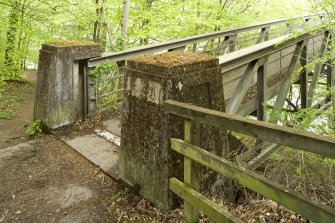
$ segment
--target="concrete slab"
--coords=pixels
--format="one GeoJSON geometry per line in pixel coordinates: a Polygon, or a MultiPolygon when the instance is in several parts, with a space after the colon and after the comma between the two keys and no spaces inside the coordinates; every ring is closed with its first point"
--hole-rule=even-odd
{"type": "Polygon", "coordinates": [[[94,134],[89,135],[79,136],[78,137],[71,139],[62,136],[62,140],[93,163],[98,166],[104,171],[116,179],[119,179],[118,167],[119,153],[119,147],[98,136],[94,134]]]}
{"type": "Polygon", "coordinates": [[[109,119],[111,120],[103,121],[103,125],[105,126],[106,130],[117,136],[121,137],[121,126],[120,121],[122,120],[118,119],[109,119]]]}

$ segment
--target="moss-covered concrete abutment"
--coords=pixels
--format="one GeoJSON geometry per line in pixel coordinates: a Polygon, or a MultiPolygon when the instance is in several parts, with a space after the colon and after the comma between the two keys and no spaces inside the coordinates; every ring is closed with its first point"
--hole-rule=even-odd
{"type": "MultiPolygon", "coordinates": [[[[170,137],[183,139],[183,120],[179,117],[167,114],[163,107],[163,101],[169,99],[193,104],[207,108],[224,111],[224,99],[222,81],[218,59],[207,55],[181,52],[170,52],[161,54],[146,56],[130,60],[127,65],[124,83],[125,91],[122,112],[122,135],[120,157],[120,176],[129,184],[138,186],[140,194],[161,208],[166,209],[174,207],[175,203],[175,197],[168,189],[168,178],[173,177],[181,178],[183,171],[183,158],[171,150],[170,143],[170,137]]],[[[224,147],[223,132],[210,126],[201,126],[201,143],[202,147],[221,153],[224,147]]]]}
{"type": "Polygon", "coordinates": [[[73,122],[85,116],[85,98],[84,91],[85,79],[84,70],[88,59],[91,58],[100,56],[101,54],[99,45],[91,42],[69,41],[51,43],[42,45],[42,49],[40,51],[37,75],[37,81],[34,111],[34,119],[38,119],[42,120],[45,126],[50,129],[56,128],[73,122]]]}

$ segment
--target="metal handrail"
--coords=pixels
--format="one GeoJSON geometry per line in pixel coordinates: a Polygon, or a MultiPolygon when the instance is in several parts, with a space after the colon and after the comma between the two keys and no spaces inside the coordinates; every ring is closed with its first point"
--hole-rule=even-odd
{"type": "MultiPolygon", "coordinates": [[[[221,37],[239,35],[237,34],[253,30],[267,28],[275,25],[284,24],[290,20],[284,19],[269,22],[258,24],[240,28],[231,29],[223,31],[219,31],[182,38],[148,45],[130,48],[122,51],[105,53],[100,57],[90,59],[88,62],[88,67],[93,68],[100,64],[107,62],[114,62],[128,59],[146,54],[156,53],[161,51],[180,48],[190,44],[211,40],[221,37]]],[[[299,19],[304,19],[305,22],[308,22],[310,18],[315,17],[323,18],[325,14],[315,14],[317,15],[306,16],[294,18],[294,20],[299,19]]]]}

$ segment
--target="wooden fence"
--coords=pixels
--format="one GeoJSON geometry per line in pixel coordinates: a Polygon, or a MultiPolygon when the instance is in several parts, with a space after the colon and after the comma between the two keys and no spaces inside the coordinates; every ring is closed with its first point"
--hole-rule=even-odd
{"type": "Polygon", "coordinates": [[[190,223],[198,222],[199,216],[199,210],[216,222],[244,222],[223,209],[198,192],[199,186],[199,180],[197,163],[207,167],[221,174],[234,180],[240,184],[278,203],[308,219],[314,222],[327,223],[335,222],[335,210],[327,206],[312,200],[293,190],[272,181],[264,177],[230,162],[198,147],[200,144],[200,124],[207,124],[227,130],[235,131],[250,136],[282,145],[287,146],[321,155],[330,158],[335,158],[335,138],[306,132],[259,121],[252,120],[238,116],[199,107],[170,100],[166,100],[164,105],[167,112],[183,117],[185,125],[184,140],[175,139],[171,139],[172,149],[184,156],[184,183],[175,178],[171,178],[169,182],[169,186],[171,190],[184,200],[184,214],[186,222],[190,223]]]}

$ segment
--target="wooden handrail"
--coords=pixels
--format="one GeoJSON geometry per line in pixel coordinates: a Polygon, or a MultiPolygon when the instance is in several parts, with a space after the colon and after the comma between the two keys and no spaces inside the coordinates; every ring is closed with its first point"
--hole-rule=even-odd
{"type": "MultiPolygon", "coordinates": [[[[207,198],[192,188],[183,183],[177,179],[172,177],[169,181],[169,188],[180,197],[185,201],[192,204],[199,210],[200,210],[216,222],[235,223],[243,223],[243,221],[223,209],[218,205],[207,198]]],[[[184,213],[184,215],[186,214],[188,213],[184,213]]],[[[187,219],[186,222],[188,223],[187,219]]]]}
{"type": "Polygon", "coordinates": [[[331,158],[335,158],[335,138],[333,137],[320,135],[295,129],[264,122],[253,120],[243,117],[229,114],[192,105],[171,100],[164,101],[164,108],[170,113],[189,119],[200,121],[198,122],[229,130],[234,131],[263,140],[272,142],[277,144],[291,147],[305,151],[310,152],[331,158]]]}
{"type": "MultiPolygon", "coordinates": [[[[182,140],[176,139],[171,139],[171,143],[172,149],[186,157],[234,180],[252,190],[284,206],[310,220],[315,222],[326,223],[335,222],[335,210],[325,205],[310,199],[297,192],[270,180],[260,175],[246,169],[240,167],[218,156],[193,145],[187,143],[182,140]]],[[[203,197],[190,188],[174,178],[170,179],[170,189],[187,201],[192,203],[198,210],[202,211],[214,220],[221,223],[223,219],[226,222],[240,222],[240,220],[233,217],[225,211],[219,208],[214,204],[205,199],[201,201],[203,197]]]]}

